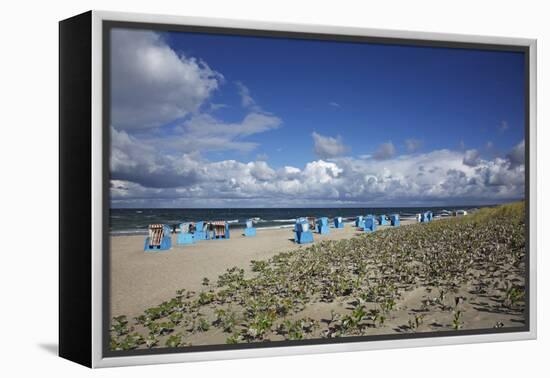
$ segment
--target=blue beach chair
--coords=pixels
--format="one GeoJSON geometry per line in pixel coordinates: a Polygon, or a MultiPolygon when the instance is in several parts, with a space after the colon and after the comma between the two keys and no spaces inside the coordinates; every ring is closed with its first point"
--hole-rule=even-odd
{"type": "Polygon", "coordinates": [[[432,212],[428,211],[421,214],[421,218],[420,221],[424,223],[429,222],[433,219],[433,216],[432,212]]]}
{"type": "Polygon", "coordinates": [[[144,251],[165,251],[171,249],[171,231],[169,225],[159,224],[150,224],[149,227],[149,235],[145,240],[144,247],[144,251]]]}
{"type": "Polygon", "coordinates": [[[334,220],[334,227],[338,229],[339,228],[344,228],[344,223],[342,217],[335,217],[334,220]]]}
{"type": "Polygon", "coordinates": [[[195,232],[193,233],[195,237],[195,240],[206,240],[210,239],[210,234],[211,232],[209,223],[202,221],[195,223],[195,232]]]}
{"type": "Polygon", "coordinates": [[[203,221],[200,221],[195,223],[195,231],[193,232],[194,240],[207,240],[210,238],[210,234],[208,224],[203,221]]]}
{"type": "Polygon", "coordinates": [[[329,234],[330,230],[329,232],[328,218],[326,217],[320,217],[316,222],[316,231],[320,234],[329,234]]]}
{"type": "Polygon", "coordinates": [[[256,229],[257,228],[253,227],[253,221],[250,219],[249,218],[246,222],[246,227],[244,231],[244,236],[249,237],[256,236],[256,229]]]}
{"type": "Polygon", "coordinates": [[[400,226],[400,221],[399,214],[392,214],[390,217],[390,221],[392,226],[400,226]]]}
{"type": "Polygon", "coordinates": [[[194,234],[190,232],[192,231],[190,230],[191,226],[191,223],[185,222],[187,223],[181,223],[179,226],[179,230],[180,230],[177,237],[177,242],[176,240],[177,245],[187,245],[194,244],[195,242],[194,234]]]}
{"type": "Polygon", "coordinates": [[[388,225],[389,222],[388,221],[385,215],[383,214],[378,216],[378,224],[381,225],[388,225]]]}
{"type": "Polygon", "coordinates": [[[364,224],[363,228],[365,232],[372,232],[376,230],[376,224],[375,217],[371,215],[368,215],[364,220],[364,224]]]}
{"type": "Polygon", "coordinates": [[[355,222],[355,226],[359,228],[363,228],[364,226],[364,217],[362,216],[357,216],[355,222]]]}
{"type": "Polygon", "coordinates": [[[294,228],[295,242],[299,244],[311,243],[314,241],[312,231],[311,233],[309,221],[305,218],[297,218],[294,228]]]}

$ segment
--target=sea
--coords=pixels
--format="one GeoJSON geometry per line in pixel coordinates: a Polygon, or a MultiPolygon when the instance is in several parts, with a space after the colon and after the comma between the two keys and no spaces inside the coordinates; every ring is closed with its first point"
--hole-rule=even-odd
{"type": "Polygon", "coordinates": [[[259,229],[276,228],[288,228],[293,226],[298,217],[327,217],[331,219],[339,216],[349,222],[354,221],[356,216],[369,214],[378,215],[399,214],[401,219],[415,219],[416,214],[427,211],[432,211],[435,218],[448,216],[455,210],[461,209],[469,211],[476,210],[475,206],[461,206],[459,207],[420,207],[350,208],[239,208],[181,209],[110,209],[110,231],[112,235],[146,234],[149,224],[161,223],[170,225],[172,227],[182,222],[215,221],[223,220],[229,222],[231,229],[245,228],[245,222],[249,219],[254,219],[255,227],[259,229]]]}

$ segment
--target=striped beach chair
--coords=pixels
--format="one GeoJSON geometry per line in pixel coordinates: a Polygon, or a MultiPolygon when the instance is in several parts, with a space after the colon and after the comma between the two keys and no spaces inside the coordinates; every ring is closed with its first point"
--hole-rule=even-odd
{"type": "Polygon", "coordinates": [[[360,215],[358,217],[357,215],[355,222],[355,226],[359,228],[363,228],[364,226],[364,217],[360,215]]]}
{"type": "Polygon", "coordinates": [[[209,223],[210,227],[211,235],[212,239],[230,239],[229,223],[225,221],[214,221],[209,223]]]}
{"type": "Polygon", "coordinates": [[[144,251],[163,251],[171,249],[171,237],[170,228],[168,225],[160,224],[150,224],[148,230],[148,236],[145,240],[144,247],[144,251]]]}
{"type": "Polygon", "coordinates": [[[339,228],[344,228],[344,224],[343,219],[342,217],[335,217],[334,220],[334,227],[338,229],[339,228]]]}

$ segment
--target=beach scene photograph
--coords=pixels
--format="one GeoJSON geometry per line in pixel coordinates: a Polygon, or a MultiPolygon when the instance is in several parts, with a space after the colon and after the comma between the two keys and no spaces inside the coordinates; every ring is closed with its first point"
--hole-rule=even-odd
{"type": "Polygon", "coordinates": [[[524,330],[528,326],[525,110],[525,53],[488,49],[434,47],[361,41],[273,37],[182,31],[164,31],[115,27],[110,30],[108,127],[109,140],[109,211],[107,265],[107,341],[111,352],[145,353],[253,346],[268,346],[440,336],[524,330]]]}

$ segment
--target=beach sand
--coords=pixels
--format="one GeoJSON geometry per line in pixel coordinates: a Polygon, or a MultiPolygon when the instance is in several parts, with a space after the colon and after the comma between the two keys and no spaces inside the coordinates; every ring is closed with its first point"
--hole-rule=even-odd
{"type": "MultiPolygon", "coordinates": [[[[282,228],[280,229],[257,229],[257,237],[244,237],[241,230],[232,230],[230,239],[199,241],[193,245],[177,246],[176,241],[177,235],[172,233],[172,250],[158,252],[144,252],[143,247],[145,236],[141,235],[119,236],[111,236],[111,313],[113,317],[122,314],[132,317],[139,315],[145,309],[173,297],[178,289],[200,291],[203,277],[214,281],[229,268],[236,266],[250,273],[250,260],[265,260],[280,252],[306,248],[312,244],[299,245],[294,242],[292,228],[282,228]]],[[[314,244],[326,240],[340,240],[362,234],[351,222],[342,229],[331,228],[328,235],[314,234],[314,244]]],[[[400,224],[404,225],[416,222],[403,220],[400,224]]],[[[378,231],[392,226],[378,226],[378,231]]]]}
{"type": "Polygon", "coordinates": [[[176,235],[172,235],[173,249],[162,252],[143,252],[144,236],[111,236],[111,318],[124,314],[119,320],[113,319],[113,329],[122,329],[112,343],[117,350],[144,348],[146,334],[153,331],[155,347],[173,345],[207,345],[264,340],[279,341],[289,337],[293,324],[299,324],[300,337],[310,338],[405,333],[523,327],[525,323],[523,294],[524,286],[524,265],[520,214],[512,223],[503,220],[502,214],[510,214],[509,207],[486,212],[463,223],[459,219],[421,224],[406,220],[399,229],[387,230],[391,226],[379,226],[376,233],[365,238],[357,237],[366,234],[349,223],[342,229],[331,228],[329,235],[314,234],[316,248],[299,253],[313,244],[299,245],[294,243],[292,229],[258,229],[257,237],[244,237],[241,230],[232,230],[232,239],[200,241],[194,245],[176,246],[176,235]],[[271,297],[266,290],[278,290],[293,301],[267,304],[271,297]],[[332,294],[352,287],[358,273],[365,279],[349,294],[332,294]],[[265,272],[258,263],[253,273],[250,261],[266,261],[276,255],[265,272]],[[289,311],[282,314],[271,312],[262,306],[284,307],[289,311]],[[244,270],[244,279],[235,271],[225,274],[233,266],[244,270]],[[268,324],[266,333],[258,337],[255,333],[264,324],[268,324]],[[360,316],[358,326],[348,325],[353,316],[360,316]],[[159,311],[162,306],[167,309],[160,317],[146,311],[159,311]],[[264,323],[262,316],[275,316],[274,323],[264,323]],[[501,216],[493,225],[487,213],[501,216]],[[187,299],[177,295],[179,289],[186,289],[187,299]],[[242,317],[250,311],[256,314],[246,320],[242,317]],[[305,303],[300,300],[302,293],[314,293],[306,295],[305,303]],[[173,324],[167,318],[180,315],[173,324]],[[225,283],[216,284],[223,273],[225,283]],[[228,320],[231,313],[241,320],[228,320]],[[234,324],[227,330],[224,321],[234,324]],[[222,287],[232,287],[223,295],[222,287]],[[184,309],[173,310],[185,302],[184,309]],[[254,286],[247,286],[246,282],[254,281],[254,286]],[[323,243],[330,240],[342,242],[323,243]],[[315,323],[315,329],[308,326],[315,323]]]}

